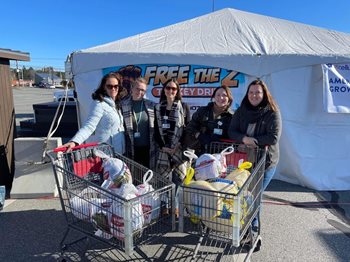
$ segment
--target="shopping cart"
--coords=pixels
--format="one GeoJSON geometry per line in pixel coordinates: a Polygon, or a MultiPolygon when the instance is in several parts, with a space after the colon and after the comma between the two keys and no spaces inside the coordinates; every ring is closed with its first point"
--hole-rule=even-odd
{"type": "Polygon", "coordinates": [[[234,146],[234,152],[226,156],[227,174],[237,168],[239,163],[243,161],[248,161],[252,163],[252,167],[249,170],[250,174],[243,184],[238,187],[234,183],[226,185],[220,190],[206,182],[197,181],[187,186],[184,184],[180,187],[179,200],[180,207],[179,222],[179,231],[185,233],[199,236],[199,242],[193,250],[193,257],[208,260],[247,261],[254,251],[260,249],[261,242],[260,227],[257,234],[252,232],[251,225],[252,220],[256,217],[260,220],[259,215],[262,193],[262,184],[265,167],[266,150],[248,146],[235,144],[231,142],[212,142],[208,153],[218,153],[230,146],[234,146]]]}
{"type": "Polygon", "coordinates": [[[139,245],[144,244],[167,232],[175,230],[174,201],[175,189],[173,184],[156,173],[153,173],[153,177],[150,183],[154,190],[145,194],[129,199],[123,198],[101,187],[103,181],[102,168],[102,159],[95,153],[97,149],[109,156],[117,158],[125,162],[131,172],[134,186],[142,184],[144,174],[149,170],[143,166],[119,154],[114,154],[110,145],[93,143],[75,147],[71,152],[66,152],[66,148],[57,148],[47,152],[52,162],[57,186],[62,208],[67,222],[67,229],[60,244],[62,255],[69,246],[92,237],[107,243],[115,248],[124,251],[129,257],[139,245]],[[85,237],[66,243],[65,242],[69,233],[72,229],[82,233],[85,237]],[[171,215],[162,215],[161,210],[164,203],[163,199],[167,200],[166,207],[172,209],[171,215]]]}

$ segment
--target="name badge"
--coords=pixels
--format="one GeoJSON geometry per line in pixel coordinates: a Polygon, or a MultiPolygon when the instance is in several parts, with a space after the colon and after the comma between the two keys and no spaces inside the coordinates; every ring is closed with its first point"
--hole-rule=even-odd
{"type": "Polygon", "coordinates": [[[162,126],[163,129],[169,129],[170,128],[170,124],[168,123],[163,123],[162,126]]]}
{"type": "Polygon", "coordinates": [[[223,129],[215,128],[214,130],[214,134],[218,135],[222,135],[223,131],[223,129]]]}
{"type": "Polygon", "coordinates": [[[141,136],[140,132],[135,132],[134,134],[134,138],[139,138],[141,136]]]}

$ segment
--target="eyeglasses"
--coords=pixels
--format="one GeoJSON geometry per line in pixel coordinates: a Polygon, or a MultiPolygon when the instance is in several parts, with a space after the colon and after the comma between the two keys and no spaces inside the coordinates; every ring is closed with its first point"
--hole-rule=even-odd
{"type": "Polygon", "coordinates": [[[143,93],[147,92],[146,91],[146,89],[137,88],[136,86],[135,91],[137,91],[143,93]]]}
{"type": "Polygon", "coordinates": [[[113,88],[116,89],[117,89],[121,86],[119,85],[113,85],[107,84],[105,85],[107,89],[112,90],[113,88]]]}
{"type": "Polygon", "coordinates": [[[177,87],[173,87],[167,86],[165,88],[166,90],[177,91],[178,90],[177,87]]]}

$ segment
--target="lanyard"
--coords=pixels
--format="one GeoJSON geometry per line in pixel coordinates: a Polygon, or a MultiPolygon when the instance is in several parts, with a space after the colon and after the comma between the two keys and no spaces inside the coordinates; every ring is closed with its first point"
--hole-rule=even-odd
{"type": "Polygon", "coordinates": [[[138,120],[134,109],[133,110],[133,114],[135,118],[136,126],[136,130],[138,133],[138,126],[140,122],[142,116],[143,104],[143,100],[141,103],[139,115],[139,116],[138,120]]]}

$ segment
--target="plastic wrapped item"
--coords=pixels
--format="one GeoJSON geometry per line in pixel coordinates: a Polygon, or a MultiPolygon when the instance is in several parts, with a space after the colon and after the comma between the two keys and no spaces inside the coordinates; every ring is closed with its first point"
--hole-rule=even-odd
{"type": "Polygon", "coordinates": [[[215,179],[211,179],[207,181],[213,186],[216,191],[223,193],[237,194],[239,190],[237,185],[235,181],[233,181],[221,178],[217,178],[215,179]]]}
{"type": "Polygon", "coordinates": [[[99,150],[94,150],[94,154],[100,157],[104,160],[102,164],[103,170],[104,181],[101,186],[101,187],[106,189],[117,188],[126,183],[132,184],[132,178],[131,173],[126,163],[121,160],[116,158],[112,158],[103,152],[99,150]]]}
{"type": "Polygon", "coordinates": [[[109,228],[108,217],[109,211],[112,204],[112,199],[94,198],[90,200],[90,204],[91,210],[90,208],[91,220],[96,228],[108,233],[110,232],[109,228]]]}
{"type": "MultiPolygon", "coordinates": [[[[153,193],[151,194],[150,194],[146,197],[142,197],[141,199],[141,203],[145,221],[145,225],[146,224],[152,223],[150,222],[159,219],[161,202],[160,200],[159,193],[153,193]]],[[[137,195],[140,196],[150,192],[153,192],[154,190],[153,186],[149,183],[153,177],[153,171],[149,170],[144,174],[143,179],[143,184],[141,184],[136,187],[138,192],[137,195]]]]}
{"type": "Polygon", "coordinates": [[[202,220],[207,220],[212,218],[216,216],[216,212],[218,204],[218,199],[219,194],[213,186],[207,181],[199,180],[201,181],[191,181],[187,186],[191,190],[187,190],[185,186],[184,191],[184,204],[190,214],[192,222],[198,222],[200,218],[202,220]]]}
{"type": "Polygon", "coordinates": [[[195,172],[192,166],[193,160],[199,159],[198,158],[196,154],[194,154],[194,150],[186,150],[182,153],[189,159],[186,163],[186,174],[185,178],[183,182],[186,187],[192,180],[195,172]]]}
{"type": "Polygon", "coordinates": [[[250,174],[250,172],[246,169],[250,169],[252,167],[252,163],[247,161],[240,164],[239,163],[238,169],[236,169],[233,171],[228,175],[226,177],[227,180],[235,181],[238,187],[238,188],[242,188],[245,182],[248,178],[250,174]]]}
{"type": "Polygon", "coordinates": [[[238,200],[234,200],[239,191],[237,184],[233,181],[221,178],[216,178],[214,179],[210,179],[206,181],[192,181],[187,186],[191,190],[184,189],[184,204],[190,215],[191,222],[197,223],[201,220],[204,225],[216,231],[225,232],[231,235],[232,231],[232,226],[234,223],[235,219],[239,219],[242,226],[244,223],[244,219],[252,210],[251,206],[253,197],[250,192],[244,192],[238,200]],[[241,209],[241,214],[239,218],[234,212],[234,205],[238,203],[241,209]]]}

